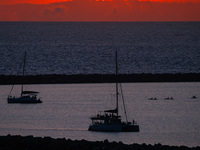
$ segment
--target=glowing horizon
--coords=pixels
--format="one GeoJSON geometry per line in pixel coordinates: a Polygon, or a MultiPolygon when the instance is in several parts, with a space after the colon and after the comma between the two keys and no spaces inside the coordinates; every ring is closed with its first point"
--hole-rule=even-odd
{"type": "MultiPolygon", "coordinates": [[[[22,4],[26,3],[35,4],[47,4],[54,3],[63,2],[67,2],[71,1],[69,2],[75,1],[75,2],[78,0],[1,0],[0,3],[0,5],[5,5],[22,4]]],[[[88,1],[92,2],[90,1],[103,2],[118,2],[122,1],[127,2],[154,2],[163,3],[167,2],[171,3],[169,2],[185,3],[200,3],[200,0],[82,0],[84,1],[88,1]]]]}
{"type": "Polygon", "coordinates": [[[7,5],[22,4],[28,3],[33,4],[47,4],[59,2],[63,2],[74,1],[72,0],[1,0],[0,3],[0,5],[7,5]]]}
{"type": "Polygon", "coordinates": [[[0,21],[200,21],[200,0],[0,0],[0,21]]]}
{"type": "Polygon", "coordinates": [[[161,3],[165,2],[172,3],[170,2],[183,3],[200,3],[200,0],[137,0],[140,1],[144,1],[157,2],[161,3]]]}

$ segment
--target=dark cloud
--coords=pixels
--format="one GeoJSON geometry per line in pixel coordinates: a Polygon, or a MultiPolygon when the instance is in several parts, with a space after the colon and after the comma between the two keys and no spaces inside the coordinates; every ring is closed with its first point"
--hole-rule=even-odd
{"type": "Polygon", "coordinates": [[[57,7],[53,8],[48,8],[44,10],[44,15],[47,16],[57,16],[64,15],[65,11],[67,8],[61,7],[57,7]]]}
{"type": "Polygon", "coordinates": [[[114,9],[113,11],[113,15],[117,14],[117,9],[114,9]]]}

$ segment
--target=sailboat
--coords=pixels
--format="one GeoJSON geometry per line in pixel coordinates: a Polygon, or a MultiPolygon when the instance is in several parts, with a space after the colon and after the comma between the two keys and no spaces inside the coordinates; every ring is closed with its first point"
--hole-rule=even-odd
{"type": "MultiPolygon", "coordinates": [[[[19,97],[11,96],[11,93],[13,89],[14,85],[13,86],[11,89],[11,90],[8,96],[7,101],[9,103],[42,103],[41,99],[36,97],[38,96],[36,95],[40,92],[32,91],[24,91],[24,87],[22,82],[21,89],[21,96],[19,97]]],[[[26,58],[26,51],[24,55],[23,68],[23,77],[25,72],[26,58]]]]}
{"type": "MultiPolygon", "coordinates": [[[[116,108],[114,109],[109,110],[105,110],[103,116],[102,114],[98,114],[96,115],[91,117],[92,123],[89,127],[88,130],[91,131],[109,132],[139,132],[139,126],[134,120],[131,122],[128,121],[126,112],[125,105],[124,106],[124,110],[126,118],[126,121],[124,122],[122,122],[121,117],[118,113],[119,108],[118,104],[119,96],[119,85],[117,77],[118,76],[118,72],[117,55],[117,51],[116,53],[116,90],[116,108]]],[[[123,95],[122,98],[123,100],[123,95]]]]}

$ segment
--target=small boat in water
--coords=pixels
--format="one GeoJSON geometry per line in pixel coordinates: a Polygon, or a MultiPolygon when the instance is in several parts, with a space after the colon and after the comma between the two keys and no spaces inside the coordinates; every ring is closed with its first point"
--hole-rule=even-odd
{"type": "MultiPolygon", "coordinates": [[[[119,92],[118,87],[119,89],[117,77],[118,73],[117,56],[117,51],[116,53],[116,108],[111,110],[105,110],[103,115],[99,114],[90,118],[92,120],[92,124],[89,126],[88,130],[91,131],[111,132],[139,132],[139,127],[134,120],[132,122],[128,122],[124,101],[123,97],[122,90],[121,91],[122,98],[124,106],[124,110],[126,118],[126,121],[124,122],[122,122],[121,117],[118,113],[118,102],[119,92]]],[[[121,89],[121,86],[120,87],[121,89]]]]}
{"type": "Polygon", "coordinates": [[[157,100],[156,96],[155,98],[151,97],[153,98],[148,98],[148,100],[157,100]]]}
{"type": "Polygon", "coordinates": [[[192,96],[192,99],[197,99],[197,97],[196,96],[192,96]]]}
{"type": "Polygon", "coordinates": [[[39,97],[38,99],[36,94],[40,92],[32,91],[22,91],[22,92],[20,97],[14,97],[9,95],[7,99],[8,103],[42,103],[42,101],[41,101],[39,97]]]}
{"type": "Polygon", "coordinates": [[[168,97],[163,99],[167,100],[174,100],[174,98],[172,97],[168,97]]]}
{"type": "MultiPolygon", "coordinates": [[[[11,96],[11,93],[13,89],[14,85],[13,86],[11,89],[11,90],[8,96],[7,101],[9,103],[28,103],[26,104],[31,103],[42,103],[41,99],[36,97],[38,96],[36,95],[40,92],[32,91],[24,91],[23,87],[23,83],[22,82],[21,89],[21,96],[19,97],[11,96]]],[[[25,70],[26,58],[26,51],[24,57],[24,61],[23,65],[24,63],[23,70],[23,77],[24,75],[25,70]]]]}

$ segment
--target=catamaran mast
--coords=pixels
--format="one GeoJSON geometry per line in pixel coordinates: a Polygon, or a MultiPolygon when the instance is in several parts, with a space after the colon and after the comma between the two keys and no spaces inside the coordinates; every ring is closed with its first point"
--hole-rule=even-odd
{"type": "Polygon", "coordinates": [[[119,96],[118,89],[118,69],[117,56],[117,52],[116,50],[115,55],[116,69],[116,103],[117,117],[118,115],[118,94],[119,96]]]}
{"type": "MultiPolygon", "coordinates": [[[[118,103],[119,95],[118,88],[119,90],[118,83],[118,61],[117,57],[118,59],[117,54],[117,50],[115,53],[116,58],[115,56],[116,61],[115,59],[116,63],[116,103],[117,117],[118,115],[118,103]]],[[[122,97],[124,109],[125,116],[126,118],[126,122],[128,122],[127,114],[126,111],[126,107],[125,106],[123,94],[121,84],[120,85],[120,86],[122,97]]]]}
{"type": "MultiPolygon", "coordinates": [[[[23,74],[22,75],[24,76],[25,69],[26,59],[26,50],[24,56],[23,71],[23,74]]],[[[22,82],[21,92],[21,96],[22,98],[23,90],[23,80],[22,82]]]]}

